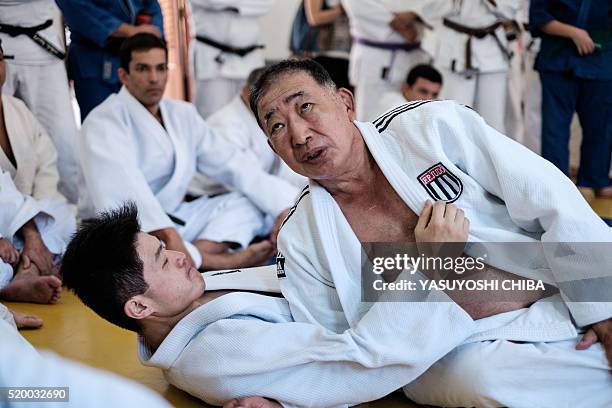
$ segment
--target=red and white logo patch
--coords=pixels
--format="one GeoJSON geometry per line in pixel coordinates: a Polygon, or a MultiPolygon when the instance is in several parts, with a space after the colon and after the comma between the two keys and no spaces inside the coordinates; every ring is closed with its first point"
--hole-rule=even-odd
{"type": "Polygon", "coordinates": [[[435,202],[436,201],[444,201],[448,203],[451,203],[457,200],[463,191],[463,185],[460,179],[448,170],[442,163],[438,163],[425,171],[418,176],[418,180],[435,202]]]}

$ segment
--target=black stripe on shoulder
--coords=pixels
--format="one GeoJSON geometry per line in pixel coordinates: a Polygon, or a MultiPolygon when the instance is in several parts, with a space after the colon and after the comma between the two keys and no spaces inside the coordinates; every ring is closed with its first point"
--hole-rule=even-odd
{"type": "Polygon", "coordinates": [[[420,101],[415,104],[406,106],[402,109],[395,112],[391,115],[385,118],[385,120],[376,126],[379,133],[382,133],[389,125],[394,118],[406,112],[417,108],[426,104],[435,101],[429,100],[424,101],[420,101]]]}
{"type": "Polygon", "coordinates": [[[400,110],[405,108],[416,104],[420,102],[421,101],[415,101],[413,102],[412,102],[400,105],[386,112],[380,116],[372,122],[375,126],[377,126],[381,123],[389,116],[400,110]]]}
{"type": "Polygon", "coordinates": [[[304,197],[310,193],[308,184],[301,192],[299,197],[296,202],[290,209],[285,219],[282,223],[280,228],[282,228],[293,214],[294,214],[296,210],[298,205],[304,197]]]}

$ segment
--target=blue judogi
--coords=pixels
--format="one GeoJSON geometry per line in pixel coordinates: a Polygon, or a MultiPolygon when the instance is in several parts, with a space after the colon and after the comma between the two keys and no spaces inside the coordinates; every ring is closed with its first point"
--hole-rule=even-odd
{"type": "Polygon", "coordinates": [[[68,52],[68,70],[70,78],[74,80],[76,97],[80,107],[82,121],[88,113],[105,99],[109,94],[118,92],[121,86],[117,72],[120,64],[118,50],[109,45],[109,37],[124,23],[135,25],[137,16],[143,14],[151,16],[151,24],[156,25],[163,34],[163,21],[161,9],[157,0],[55,0],[63,13],[66,22],[71,32],[71,42],[68,52]]]}
{"type": "Polygon", "coordinates": [[[542,114],[542,155],[567,174],[569,173],[569,148],[570,126],[574,112],[578,113],[583,133],[580,167],[577,181],[580,186],[602,188],[610,185],[609,175],[612,146],[612,0],[532,0],[530,6],[530,28],[533,34],[542,38],[541,49],[536,59],[535,68],[539,72],[542,84],[543,97],[542,114]],[[543,25],[554,20],[587,30],[594,42],[598,45],[596,51],[588,55],[580,56],[571,39],[548,35],[539,30],[543,25]]]}

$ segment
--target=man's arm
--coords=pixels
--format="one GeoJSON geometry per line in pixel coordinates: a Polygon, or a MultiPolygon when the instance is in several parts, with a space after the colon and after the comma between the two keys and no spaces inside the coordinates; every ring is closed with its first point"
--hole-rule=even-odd
{"type": "Polygon", "coordinates": [[[261,211],[275,217],[291,206],[299,191],[296,187],[286,181],[264,171],[253,155],[243,152],[235,145],[223,137],[219,137],[206,123],[193,108],[192,116],[194,120],[193,129],[198,132],[199,140],[197,147],[197,168],[199,172],[241,193],[251,200],[261,211]]]}

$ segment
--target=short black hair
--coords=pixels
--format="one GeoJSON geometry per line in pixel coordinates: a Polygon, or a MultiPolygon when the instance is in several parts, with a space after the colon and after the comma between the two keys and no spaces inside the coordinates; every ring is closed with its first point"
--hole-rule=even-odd
{"type": "Polygon", "coordinates": [[[124,311],[124,305],[131,297],[145,293],[149,286],[144,279],[143,270],[143,263],[136,250],[138,233],[140,229],[136,204],[129,202],[118,208],[104,212],[95,218],[84,221],[72,238],[64,255],[60,271],[64,284],[78,296],[82,302],[103,318],[125,329],[137,332],[141,330],[138,321],[127,316],[124,311]]]}
{"type": "Polygon", "coordinates": [[[431,65],[425,64],[420,64],[413,67],[407,75],[406,82],[409,86],[413,86],[416,81],[420,77],[424,78],[432,82],[442,84],[443,81],[441,73],[431,65]]]}
{"type": "Polygon", "coordinates": [[[323,66],[311,59],[287,59],[279,62],[266,68],[254,85],[250,90],[249,101],[252,112],[254,113],[258,123],[261,128],[261,124],[259,120],[257,106],[261,99],[268,90],[270,86],[282,77],[287,74],[302,72],[307,74],[314,79],[317,83],[323,87],[327,87],[336,90],[336,84],[323,66]]]}
{"type": "Polygon", "coordinates": [[[147,51],[155,48],[164,49],[166,56],[166,60],[168,57],[168,49],[165,41],[161,38],[149,33],[138,33],[133,36],[126,38],[121,45],[119,53],[120,59],[120,67],[129,72],[129,64],[132,58],[132,53],[135,51],[147,51]]]}

